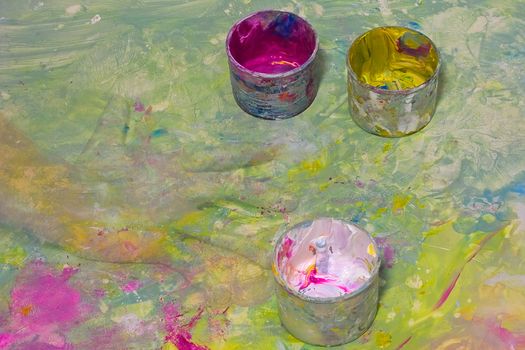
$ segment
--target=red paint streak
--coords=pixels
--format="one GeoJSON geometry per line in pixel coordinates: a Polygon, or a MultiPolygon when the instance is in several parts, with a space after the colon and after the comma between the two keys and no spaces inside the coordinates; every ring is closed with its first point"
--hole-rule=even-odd
{"type": "Polygon", "coordinates": [[[397,350],[399,350],[403,348],[412,338],[412,336],[410,336],[402,342],[396,349],[397,350]]]}
{"type": "Polygon", "coordinates": [[[191,318],[190,322],[186,325],[189,329],[191,329],[195,327],[196,323],[201,317],[204,310],[204,308],[202,307],[200,307],[195,315],[191,318]]]}
{"type": "Polygon", "coordinates": [[[192,342],[191,330],[196,324],[202,315],[203,311],[201,307],[186,325],[181,325],[180,320],[181,314],[177,306],[172,303],[168,303],[163,308],[165,323],[165,329],[167,334],[165,337],[165,342],[170,342],[180,350],[209,350],[209,348],[205,346],[196,344],[192,342]]]}
{"type": "Polygon", "coordinates": [[[436,304],[434,305],[433,310],[436,310],[442,306],[446,301],[450,295],[456,284],[461,274],[467,263],[469,263],[481,250],[489,240],[501,231],[495,231],[490,234],[484,237],[476,248],[467,259],[460,267],[458,271],[455,275],[452,281],[443,293],[436,304]]]}

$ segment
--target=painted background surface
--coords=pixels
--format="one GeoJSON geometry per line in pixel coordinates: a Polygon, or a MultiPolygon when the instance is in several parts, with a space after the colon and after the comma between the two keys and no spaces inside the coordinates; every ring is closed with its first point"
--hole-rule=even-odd
{"type": "Polygon", "coordinates": [[[525,349],[525,138],[524,108],[525,60],[525,2],[520,0],[302,1],[120,1],[4,0],[0,4],[0,349],[314,349],[295,340],[280,327],[272,292],[271,249],[276,233],[301,220],[328,215],[356,222],[372,232],[381,246],[384,262],[379,313],[370,331],[346,349],[525,349]],[[441,50],[443,69],[437,113],[428,127],[416,135],[401,139],[384,139],[364,133],[350,120],[346,98],[345,53],[352,39],[369,28],[385,24],[411,26],[429,35],[441,50]],[[232,22],[262,8],[287,9],[306,17],[318,31],[324,60],[324,75],[317,99],[305,113],[288,121],[270,122],[247,116],[236,106],[231,93],[223,41],[232,22]]]}

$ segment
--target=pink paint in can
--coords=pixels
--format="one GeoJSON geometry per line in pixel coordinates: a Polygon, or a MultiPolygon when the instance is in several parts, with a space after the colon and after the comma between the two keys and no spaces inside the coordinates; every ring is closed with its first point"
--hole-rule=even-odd
{"type": "Polygon", "coordinates": [[[254,116],[266,119],[284,119],[292,117],[304,111],[314,101],[317,91],[319,78],[316,62],[318,47],[318,39],[314,30],[306,20],[290,12],[267,10],[254,13],[234,24],[228,34],[226,41],[226,49],[228,57],[233,95],[238,105],[246,112],[254,116]]]}

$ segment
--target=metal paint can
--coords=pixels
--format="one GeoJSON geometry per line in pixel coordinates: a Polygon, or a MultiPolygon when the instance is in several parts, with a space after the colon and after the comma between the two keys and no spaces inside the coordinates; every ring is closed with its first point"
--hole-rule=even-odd
{"type": "Polygon", "coordinates": [[[284,119],[292,117],[304,111],[314,100],[317,93],[319,79],[316,61],[318,49],[318,38],[312,26],[304,19],[290,12],[267,10],[254,13],[234,24],[228,34],[226,41],[226,48],[229,64],[232,89],[234,97],[238,105],[246,112],[254,116],[266,119],[284,119]]]}
{"type": "Polygon", "coordinates": [[[277,241],[274,252],[273,269],[276,282],[276,296],[280,318],[283,325],[292,335],[305,342],[316,345],[331,346],[343,344],[356,339],[368,329],[374,320],[378,306],[379,274],[380,261],[376,244],[372,237],[364,230],[355,225],[331,218],[323,218],[304,222],[283,233],[277,241]]]}
{"type": "Polygon", "coordinates": [[[405,27],[379,27],[366,32],[353,41],[347,56],[348,86],[348,98],[351,115],[356,124],[369,133],[387,137],[400,137],[412,134],[424,128],[431,120],[435,111],[440,61],[438,50],[432,41],[420,32],[405,27]]]}

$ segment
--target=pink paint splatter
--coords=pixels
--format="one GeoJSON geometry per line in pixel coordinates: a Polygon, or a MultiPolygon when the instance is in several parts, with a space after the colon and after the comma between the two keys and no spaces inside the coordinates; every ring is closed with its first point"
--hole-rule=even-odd
{"type": "Polygon", "coordinates": [[[359,179],[356,179],[354,183],[355,183],[356,187],[360,188],[364,188],[365,187],[365,183],[359,179]]]}
{"type": "Polygon", "coordinates": [[[16,341],[16,339],[14,335],[6,333],[0,333],[0,349],[4,349],[16,341]]]}
{"type": "Polygon", "coordinates": [[[352,291],[344,285],[334,284],[338,279],[329,275],[321,275],[317,273],[317,269],[314,263],[312,266],[308,268],[306,272],[305,279],[299,287],[299,290],[302,291],[303,290],[312,284],[328,284],[333,285],[340,289],[345,293],[352,291]]]}
{"type": "Polygon", "coordinates": [[[504,343],[508,345],[512,346],[512,348],[520,349],[525,347],[525,335],[516,335],[511,332],[507,329],[501,326],[501,321],[486,321],[485,323],[490,332],[496,336],[504,343]]]}
{"type": "Polygon", "coordinates": [[[0,334],[0,349],[16,343],[27,345],[27,348],[36,349],[70,349],[72,345],[67,343],[65,333],[81,320],[88,310],[81,302],[80,292],[70,286],[68,281],[77,270],[70,268],[64,268],[60,274],[40,262],[29,263],[20,274],[11,292],[10,313],[10,321],[6,328],[6,333],[0,334]]]}
{"type": "Polygon", "coordinates": [[[163,308],[165,323],[165,327],[167,334],[165,337],[166,342],[170,342],[181,350],[209,350],[209,348],[205,346],[196,344],[192,342],[192,336],[190,332],[200,318],[203,312],[203,308],[200,308],[196,314],[191,318],[190,322],[185,325],[181,325],[180,317],[182,316],[177,306],[172,303],[168,303],[163,308]]]}
{"type": "Polygon", "coordinates": [[[125,241],[124,244],[124,246],[128,252],[132,253],[136,252],[139,248],[133,243],[129,241],[125,241]]]}
{"type": "Polygon", "coordinates": [[[132,280],[122,286],[121,287],[122,291],[123,291],[126,293],[130,293],[134,292],[139,289],[142,285],[142,283],[138,280],[132,280]]]}
{"type": "Polygon", "coordinates": [[[137,112],[143,112],[145,111],[145,107],[144,106],[140,101],[136,101],[134,105],[134,111],[137,112]]]}

